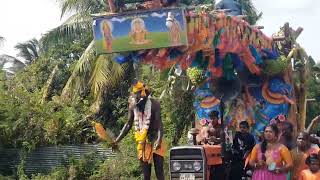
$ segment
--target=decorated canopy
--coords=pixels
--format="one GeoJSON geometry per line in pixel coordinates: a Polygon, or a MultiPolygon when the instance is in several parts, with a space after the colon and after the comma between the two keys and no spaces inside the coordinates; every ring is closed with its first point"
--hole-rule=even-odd
{"type": "Polygon", "coordinates": [[[236,129],[240,121],[247,120],[252,126],[254,131],[261,132],[263,127],[281,117],[287,117],[289,105],[294,103],[290,98],[292,87],[285,80],[282,75],[288,66],[287,59],[279,54],[273,43],[273,39],[268,37],[259,29],[250,25],[244,20],[244,16],[230,16],[221,11],[209,11],[204,9],[190,10],[179,8],[164,8],[159,10],[138,12],[96,17],[94,23],[94,31],[98,53],[110,53],[121,52],[113,59],[120,64],[132,61],[137,64],[142,63],[150,64],[159,69],[163,70],[173,67],[179,70],[185,70],[192,82],[196,85],[194,105],[198,122],[205,121],[211,111],[220,111],[221,100],[228,105],[225,110],[226,125],[236,129]]]}

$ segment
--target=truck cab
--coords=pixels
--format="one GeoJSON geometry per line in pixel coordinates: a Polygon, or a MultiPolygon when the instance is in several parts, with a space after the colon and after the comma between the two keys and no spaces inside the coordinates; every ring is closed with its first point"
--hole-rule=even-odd
{"type": "Polygon", "coordinates": [[[184,146],[174,147],[170,149],[170,166],[169,164],[170,172],[170,180],[203,180],[216,179],[220,179],[218,175],[216,176],[220,168],[220,174],[223,174],[222,169],[221,145],[199,145],[195,146],[184,146]]]}

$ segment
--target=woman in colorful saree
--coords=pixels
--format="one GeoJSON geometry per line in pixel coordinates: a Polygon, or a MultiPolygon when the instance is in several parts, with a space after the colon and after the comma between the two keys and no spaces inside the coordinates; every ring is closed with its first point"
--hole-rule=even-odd
{"type": "Polygon", "coordinates": [[[278,142],[279,130],[275,124],[265,126],[264,135],[264,139],[262,143],[256,145],[253,149],[251,154],[249,163],[254,169],[252,180],[286,180],[287,172],[291,169],[292,165],[292,160],[290,152],[287,147],[282,144],[278,142]]]}

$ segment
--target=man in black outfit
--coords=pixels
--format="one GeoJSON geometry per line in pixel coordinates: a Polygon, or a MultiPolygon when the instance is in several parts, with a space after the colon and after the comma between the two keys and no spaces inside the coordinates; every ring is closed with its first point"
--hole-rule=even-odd
{"type": "Polygon", "coordinates": [[[230,180],[240,180],[245,176],[245,172],[244,168],[245,160],[248,155],[251,151],[252,149],[255,145],[255,140],[253,135],[249,133],[249,125],[247,121],[243,121],[239,123],[240,128],[240,132],[236,132],[233,142],[234,156],[233,158],[231,171],[230,176],[230,180]]]}

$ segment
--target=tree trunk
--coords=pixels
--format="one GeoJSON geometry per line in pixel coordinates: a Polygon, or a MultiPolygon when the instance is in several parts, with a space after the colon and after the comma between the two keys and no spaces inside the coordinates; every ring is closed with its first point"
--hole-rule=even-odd
{"type": "MultiPolygon", "coordinates": [[[[298,113],[297,103],[290,105],[290,106],[288,114],[288,120],[293,124],[294,128],[294,135],[296,135],[298,131],[299,127],[299,121],[298,123],[299,117],[297,117],[298,113]]],[[[286,82],[287,83],[291,85],[293,89],[292,92],[291,96],[294,102],[297,102],[296,91],[294,87],[295,87],[295,83],[292,74],[293,76],[293,73],[291,61],[290,60],[290,65],[289,63],[288,68],[285,73],[284,78],[286,82]]]]}
{"type": "Polygon", "coordinates": [[[300,72],[300,77],[299,100],[299,105],[298,103],[299,109],[300,119],[299,126],[298,130],[301,131],[305,130],[306,116],[306,95],[307,91],[306,82],[307,73],[306,66],[306,61],[305,57],[303,57],[301,58],[303,62],[302,61],[303,66],[301,68],[299,72],[300,72]]]}

